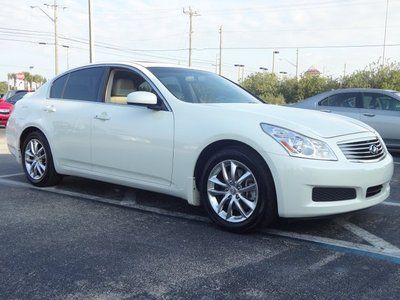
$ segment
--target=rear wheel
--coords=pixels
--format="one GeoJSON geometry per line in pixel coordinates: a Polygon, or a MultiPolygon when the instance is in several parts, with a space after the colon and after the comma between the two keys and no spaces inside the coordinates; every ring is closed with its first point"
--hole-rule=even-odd
{"type": "Polygon", "coordinates": [[[241,232],[247,231],[253,229],[263,221],[267,224],[272,223],[276,217],[276,198],[274,184],[269,170],[262,158],[257,154],[245,147],[232,147],[232,148],[220,151],[210,158],[205,167],[201,179],[201,183],[200,187],[203,204],[211,219],[217,224],[230,231],[241,232]]]}
{"type": "Polygon", "coordinates": [[[26,138],[23,143],[22,149],[22,160],[23,168],[27,178],[33,185],[43,187],[56,185],[62,178],[55,170],[51,150],[46,138],[41,132],[31,132],[26,138]]]}

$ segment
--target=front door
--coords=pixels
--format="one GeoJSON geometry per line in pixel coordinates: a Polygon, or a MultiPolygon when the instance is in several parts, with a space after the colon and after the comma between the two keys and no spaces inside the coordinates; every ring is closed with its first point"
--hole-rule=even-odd
{"type": "Polygon", "coordinates": [[[92,160],[94,171],[103,174],[144,183],[150,183],[164,185],[170,185],[172,172],[173,153],[174,120],[172,111],[166,110],[153,110],[146,107],[127,104],[127,94],[136,91],[148,91],[156,93],[149,82],[140,74],[133,70],[116,68],[110,70],[108,83],[104,98],[104,102],[98,105],[93,115],[92,136],[92,160]]]}
{"type": "Polygon", "coordinates": [[[400,101],[385,94],[375,93],[363,93],[363,98],[361,112],[361,120],[375,129],[382,137],[387,145],[394,147],[400,147],[400,101]]]}

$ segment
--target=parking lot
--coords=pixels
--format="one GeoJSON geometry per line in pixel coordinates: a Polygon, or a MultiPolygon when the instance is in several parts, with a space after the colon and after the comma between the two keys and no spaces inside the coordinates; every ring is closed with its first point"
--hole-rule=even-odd
{"type": "Polygon", "coordinates": [[[6,150],[5,129],[0,128],[0,272],[0,298],[64,298],[74,299],[97,298],[103,299],[120,298],[291,298],[375,298],[398,299],[400,294],[400,154],[394,154],[395,166],[391,196],[383,203],[369,209],[332,218],[308,220],[280,220],[271,228],[265,228],[251,234],[241,235],[224,232],[209,222],[201,208],[188,206],[185,201],[168,196],[74,177],[66,177],[58,187],[37,189],[27,183],[20,167],[6,150]]]}

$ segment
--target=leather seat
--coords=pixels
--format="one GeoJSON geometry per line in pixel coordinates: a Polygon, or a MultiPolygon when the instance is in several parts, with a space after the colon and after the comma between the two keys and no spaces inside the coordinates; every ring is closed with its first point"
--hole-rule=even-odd
{"type": "Polygon", "coordinates": [[[128,78],[119,78],[114,81],[112,88],[110,100],[110,103],[119,104],[127,104],[127,95],[132,92],[136,91],[136,89],[133,80],[132,80],[128,78]]]}

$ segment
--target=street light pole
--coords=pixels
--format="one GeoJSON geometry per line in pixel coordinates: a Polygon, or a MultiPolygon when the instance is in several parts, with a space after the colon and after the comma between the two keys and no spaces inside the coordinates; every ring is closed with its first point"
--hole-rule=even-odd
{"type": "Polygon", "coordinates": [[[69,70],[69,48],[71,48],[67,45],[62,45],[63,48],[66,48],[66,58],[67,70],[69,70]]]}
{"type": "Polygon", "coordinates": [[[275,54],[279,54],[279,51],[273,51],[272,64],[272,72],[274,75],[274,71],[275,59],[275,54]]]}
{"type": "Polygon", "coordinates": [[[221,24],[219,31],[220,38],[219,45],[219,75],[223,74],[222,73],[222,26],[221,24]]]}
{"type": "Polygon", "coordinates": [[[235,64],[234,66],[238,68],[238,82],[239,84],[242,80],[243,82],[244,70],[245,65],[241,64],[235,64]]]}
{"type": "Polygon", "coordinates": [[[299,63],[299,50],[297,47],[296,52],[296,79],[298,79],[298,75],[299,63]]]}
{"type": "Polygon", "coordinates": [[[382,61],[383,59],[382,64],[383,66],[385,63],[385,59],[386,43],[387,29],[388,13],[389,4],[389,0],[387,0],[386,3],[386,12],[385,19],[384,36],[383,50],[382,61]]]}
{"type": "Polygon", "coordinates": [[[92,13],[93,12],[92,7],[92,1],[94,0],[88,0],[88,4],[89,22],[89,55],[90,63],[92,63],[95,61],[94,44],[93,24],[93,20],[92,13]]]}
{"type": "MultiPolygon", "coordinates": [[[[48,8],[49,7],[53,9],[53,17],[52,17],[45,11],[40,7],[38,6],[31,6],[32,9],[37,8],[39,9],[53,22],[54,26],[54,47],[55,67],[55,75],[57,75],[59,70],[58,65],[58,19],[57,10],[59,6],[57,4],[57,0],[54,0],[54,1],[53,5],[45,4],[48,8]]],[[[61,7],[64,8],[65,10],[65,7],[61,7]]]]}

